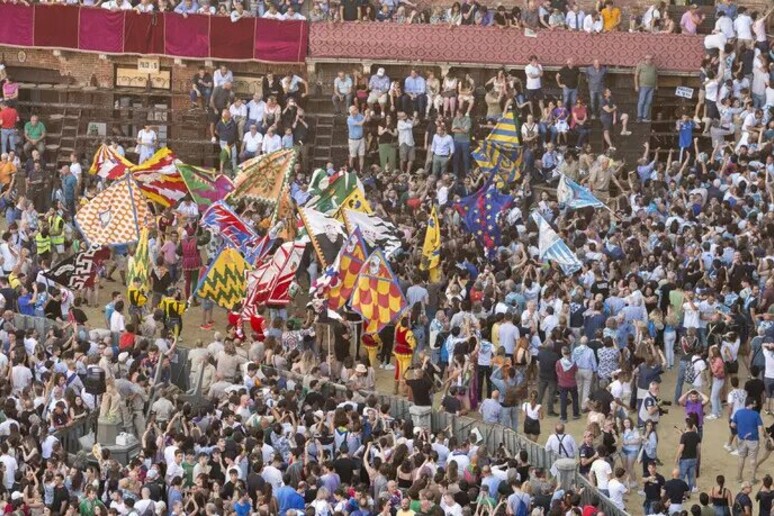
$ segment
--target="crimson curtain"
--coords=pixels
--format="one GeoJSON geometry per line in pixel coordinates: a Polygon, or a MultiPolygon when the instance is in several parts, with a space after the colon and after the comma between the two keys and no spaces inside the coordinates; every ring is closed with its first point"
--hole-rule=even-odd
{"type": "Polygon", "coordinates": [[[195,59],[252,60],[281,63],[297,63],[305,61],[308,45],[308,24],[304,21],[281,21],[256,18],[248,18],[233,22],[227,17],[196,15],[183,16],[175,13],[139,14],[133,11],[112,12],[101,8],[84,8],[73,6],[40,4],[29,6],[0,3],[0,45],[4,45],[67,49],[114,54],[157,55],[195,59]]]}

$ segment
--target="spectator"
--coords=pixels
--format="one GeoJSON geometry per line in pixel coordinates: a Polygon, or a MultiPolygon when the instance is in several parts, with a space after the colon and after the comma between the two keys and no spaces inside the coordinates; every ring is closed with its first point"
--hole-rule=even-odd
{"type": "Polygon", "coordinates": [[[637,109],[637,122],[650,122],[651,108],[654,93],[657,89],[657,69],[655,65],[652,61],[652,55],[646,54],[643,62],[640,62],[635,69],[634,76],[635,92],[639,93],[637,109]]]}
{"type": "Polygon", "coordinates": [[[24,126],[24,137],[25,141],[24,146],[24,154],[29,155],[31,150],[33,147],[37,149],[39,153],[43,154],[45,150],[46,127],[39,119],[37,115],[32,115],[29,121],[24,126]]]}
{"type": "Polygon", "coordinates": [[[334,93],[332,97],[332,101],[334,106],[334,112],[337,114],[341,114],[347,111],[353,100],[353,83],[351,77],[343,71],[339,71],[336,78],[334,80],[334,93]]]}

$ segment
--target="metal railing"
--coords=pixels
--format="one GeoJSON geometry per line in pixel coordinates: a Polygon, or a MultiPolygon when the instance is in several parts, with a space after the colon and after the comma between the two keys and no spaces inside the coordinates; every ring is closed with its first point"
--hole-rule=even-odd
{"type": "Polygon", "coordinates": [[[54,435],[59,441],[63,449],[69,454],[77,454],[81,449],[80,438],[95,430],[95,426],[97,415],[95,411],[63,428],[57,429],[54,435]]]}

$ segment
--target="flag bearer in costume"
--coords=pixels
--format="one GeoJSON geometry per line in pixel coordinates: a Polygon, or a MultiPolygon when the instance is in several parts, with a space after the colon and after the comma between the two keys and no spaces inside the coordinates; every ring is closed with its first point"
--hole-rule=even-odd
{"type": "Polygon", "coordinates": [[[393,352],[396,359],[395,380],[395,393],[402,392],[402,388],[405,384],[404,373],[410,367],[413,357],[413,353],[416,346],[416,340],[413,333],[410,328],[410,324],[408,315],[403,315],[395,329],[395,344],[393,352]]]}
{"type": "Polygon", "coordinates": [[[136,328],[138,329],[143,318],[143,308],[146,304],[148,300],[148,296],[143,287],[141,278],[137,277],[134,277],[131,284],[128,289],[129,307],[129,313],[136,328]]]}
{"type": "Polygon", "coordinates": [[[369,362],[370,367],[375,367],[378,363],[378,355],[379,349],[381,345],[381,341],[377,333],[370,335],[364,335],[362,338],[362,344],[366,351],[369,362]]]}
{"type": "Polygon", "coordinates": [[[169,290],[169,295],[165,296],[161,301],[160,307],[164,313],[165,327],[177,338],[180,334],[182,330],[182,316],[185,311],[187,303],[182,298],[182,293],[179,288],[174,288],[169,290]]]}
{"type": "Polygon", "coordinates": [[[199,244],[194,227],[188,225],[181,243],[182,265],[184,277],[185,299],[190,297],[192,288],[196,288],[198,284],[199,272],[202,266],[202,262],[200,252],[198,246],[199,244]]]}

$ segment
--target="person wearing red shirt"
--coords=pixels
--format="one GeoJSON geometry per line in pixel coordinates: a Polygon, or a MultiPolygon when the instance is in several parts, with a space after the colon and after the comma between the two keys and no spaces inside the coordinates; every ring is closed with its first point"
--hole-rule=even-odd
{"type": "Polygon", "coordinates": [[[16,145],[16,124],[18,123],[19,119],[18,113],[15,108],[8,105],[3,101],[0,101],[0,153],[6,153],[15,149],[16,145]]]}

